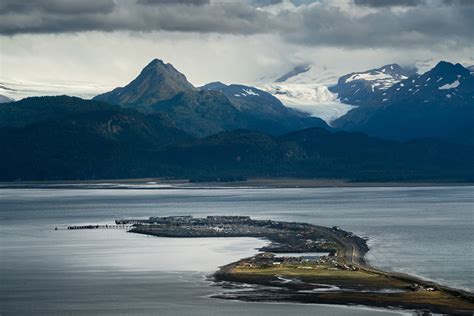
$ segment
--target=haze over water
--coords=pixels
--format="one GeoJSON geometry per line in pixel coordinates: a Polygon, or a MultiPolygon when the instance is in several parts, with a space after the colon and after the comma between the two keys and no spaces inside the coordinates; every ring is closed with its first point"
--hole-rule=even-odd
{"type": "Polygon", "coordinates": [[[474,187],[432,187],[428,188],[328,188],[306,189],[175,189],[171,190],[61,189],[0,189],[0,313],[4,315],[68,313],[74,315],[103,314],[171,314],[176,315],[269,314],[373,315],[392,313],[387,311],[343,307],[290,304],[267,304],[223,301],[207,297],[224,290],[204,278],[219,266],[253,254],[265,241],[250,238],[220,239],[169,239],[130,234],[122,230],[54,231],[54,227],[85,223],[112,223],[115,218],[145,218],[151,216],[182,215],[206,216],[211,215],[248,215],[254,218],[307,222],[320,225],[337,226],[369,238],[370,251],[368,258],[372,264],[380,268],[406,272],[472,291],[474,287],[472,232],[474,221],[474,187]]]}

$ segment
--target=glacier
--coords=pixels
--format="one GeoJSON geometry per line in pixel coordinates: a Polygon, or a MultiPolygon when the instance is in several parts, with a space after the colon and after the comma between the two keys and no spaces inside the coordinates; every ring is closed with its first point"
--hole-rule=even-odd
{"type": "Polygon", "coordinates": [[[283,83],[281,84],[262,84],[258,86],[258,88],[267,92],[270,93],[281,101],[285,106],[299,110],[310,114],[311,116],[320,118],[330,125],[335,120],[357,106],[346,104],[339,101],[337,94],[331,92],[326,85],[316,84],[283,83]]]}

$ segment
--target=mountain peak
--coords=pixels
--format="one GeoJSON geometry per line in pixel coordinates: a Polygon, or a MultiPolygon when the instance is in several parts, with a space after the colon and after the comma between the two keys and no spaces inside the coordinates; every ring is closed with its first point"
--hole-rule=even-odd
{"type": "Polygon", "coordinates": [[[132,105],[147,106],[171,98],[181,92],[189,91],[195,89],[193,85],[188,81],[184,74],[175,69],[170,63],[166,63],[159,59],[153,59],[150,63],[145,66],[137,77],[124,87],[118,88],[106,93],[97,96],[93,99],[102,100],[110,103],[122,105],[132,105]]]}
{"type": "Polygon", "coordinates": [[[163,60],[156,58],[155,58],[146,65],[143,69],[143,70],[150,69],[156,69],[167,68],[171,68],[177,71],[172,65],[172,64],[164,62],[163,60]]]}
{"type": "Polygon", "coordinates": [[[467,69],[459,63],[454,64],[446,61],[441,61],[431,70],[434,71],[448,72],[451,71],[460,72],[465,72],[467,69]]]}
{"type": "Polygon", "coordinates": [[[440,61],[434,68],[424,74],[423,76],[427,75],[428,76],[436,76],[450,79],[462,77],[470,76],[470,70],[466,68],[459,63],[454,64],[446,61],[440,61]]]}
{"type": "Polygon", "coordinates": [[[377,71],[401,78],[404,77],[408,77],[414,74],[417,71],[413,68],[407,68],[403,67],[396,63],[392,63],[373,70],[373,71],[377,71]]]}
{"type": "Polygon", "coordinates": [[[156,58],[154,58],[146,67],[158,64],[163,64],[164,66],[165,62],[163,60],[156,58]]]}
{"type": "Polygon", "coordinates": [[[184,75],[177,70],[173,65],[169,63],[165,63],[163,60],[155,58],[143,68],[140,74],[140,75],[144,73],[152,73],[161,74],[165,72],[176,73],[184,77],[184,75]]]}

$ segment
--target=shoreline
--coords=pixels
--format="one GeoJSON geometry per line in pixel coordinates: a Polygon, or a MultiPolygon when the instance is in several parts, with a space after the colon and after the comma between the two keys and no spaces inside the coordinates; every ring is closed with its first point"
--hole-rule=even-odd
{"type": "Polygon", "coordinates": [[[362,182],[340,179],[311,179],[289,178],[252,178],[245,181],[225,182],[189,182],[189,180],[172,180],[157,178],[140,178],[138,179],[111,179],[89,180],[63,180],[45,181],[26,181],[0,182],[0,189],[101,189],[130,190],[145,189],[149,190],[196,189],[260,189],[283,188],[348,188],[393,187],[433,187],[466,186],[473,186],[474,182],[426,181],[404,181],[382,182],[362,182]]]}

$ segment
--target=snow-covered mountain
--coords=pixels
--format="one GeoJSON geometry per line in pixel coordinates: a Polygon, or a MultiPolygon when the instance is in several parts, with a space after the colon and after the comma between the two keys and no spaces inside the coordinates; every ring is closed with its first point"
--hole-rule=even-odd
{"type": "Polygon", "coordinates": [[[367,102],[384,91],[403,80],[407,79],[411,75],[415,73],[415,69],[411,69],[403,68],[397,64],[391,64],[379,68],[373,69],[363,72],[356,72],[345,75],[339,78],[338,83],[330,89],[333,92],[338,94],[340,100],[345,103],[364,106],[367,102]]]}
{"type": "Polygon", "coordinates": [[[260,88],[272,94],[287,106],[311,113],[314,116],[321,118],[330,124],[335,120],[343,116],[352,109],[358,106],[363,106],[383,91],[388,89],[397,83],[415,73],[415,69],[407,69],[395,64],[390,64],[382,67],[361,72],[355,72],[341,76],[323,66],[319,67],[303,65],[296,67],[279,78],[273,83],[261,84],[260,88]]]}
{"type": "Polygon", "coordinates": [[[283,75],[278,77],[271,82],[265,82],[257,85],[259,88],[270,93],[279,99],[285,106],[309,113],[313,116],[321,118],[329,124],[346,113],[354,107],[340,102],[337,95],[329,90],[328,87],[336,84],[339,77],[337,73],[324,66],[304,65],[300,65],[295,67],[283,75]]]}
{"type": "Polygon", "coordinates": [[[454,64],[442,61],[437,64],[434,68],[421,75],[415,74],[395,84],[391,87],[376,95],[362,106],[335,121],[334,126],[347,130],[360,131],[375,136],[403,140],[427,137],[437,137],[454,142],[474,144],[474,126],[471,121],[474,116],[474,76],[471,75],[471,71],[458,63],[454,64]]]}
{"type": "Polygon", "coordinates": [[[423,100],[424,103],[431,102],[442,103],[446,101],[458,104],[470,99],[472,103],[474,91],[474,82],[470,70],[464,67],[460,64],[452,64],[448,62],[441,61],[432,69],[420,75],[415,75],[406,80],[399,82],[390,89],[383,93],[376,102],[381,100],[383,104],[395,102],[399,102],[403,100],[423,100]]]}

